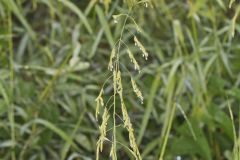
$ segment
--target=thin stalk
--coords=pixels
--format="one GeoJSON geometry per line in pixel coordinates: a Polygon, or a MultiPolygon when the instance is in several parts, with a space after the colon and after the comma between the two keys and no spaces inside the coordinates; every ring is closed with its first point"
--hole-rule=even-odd
{"type": "MultiPolygon", "coordinates": [[[[114,125],[113,130],[113,147],[115,148],[114,151],[116,151],[116,116],[115,118],[116,112],[116,88],[117,90],[116,86],[116,82],[114,82],[114,95],[113,99],[114,97],[114,106],[113,111],[114,109],[113,114],[113,121],[114,125]]],[[[114,77],[114,81],[116,80],[116,77],[114,77]]],[[[117,153],[112,153],[115,154],[117,153]]]]}
{"type": "MultiPolygon", "coordinates": [[[[13,99],[14,95],[14,73],[13,52],[13,46],[12,37],[10,37],[8,41],[9,60],[10,78],[10,103],[8,115],[10,123],[11,133],[11,140],[13,143],[11,151],[11,159],[13,160],[17,159],[15,157],[15,126],[14,109],[13,99]]],[[[12,19],[11,12],[8,8],[7,14],[8,30],[8,34],[11,35],[12,35],[12,19]]]]}
{"type": "MultiPolygon", "coordinates": [[[[120,52],[121,44],[124,31],[126,23],[129,17],[130,16],[126,16],[126,18],[125,18],[123,26],[121,32],[120,37],[118,41],[119,43],[118,44],[117,57],[116,62],[117,60],[117,69],[115,70],[120,69],[119,64],[119,59],[120,55],[119,57],[120,52]]],[[[129,14],[130,13],[126,14],[129,15],[129,14]]]]}
{"type": "MultiPolygon", "coordinates": [[[[113,74],[114,87],[113,104],[113,143],[112,141],[113,145],[114,151],[116,151],[116,116],[115,118],[116,114],[116,98],[117,88],[116,83],[118,83],[114,81],[116,81],[116,77],[114,76],[117,76],[113,74]]],[[[117,57],[115,65],[115,70],[114,68],[116,75],[119,69],[120,71],[119,61],[119,57],[121,45],[122,38],[124,30],[128,17],[127,15],[124,21],[123,27],[122,28],[120,37],[118,41],[118,44],[117,57]]],[[[113,153],[111,154],[115,154],[117,153],[113,153]]]]}
{"type": "Polygon", "coordinates": [[[171,113],[168,122],[169,120],[167,130],[166,129],[166,134],[164,138],[162,148],[161,148],[159,160],[163,160],[163,158],[165,151],[168,140],[169,135],[171,128],[173,120],[174,114],[175,114],[176,104],[174,104],[172,110],[172,112],[171,113]]]}

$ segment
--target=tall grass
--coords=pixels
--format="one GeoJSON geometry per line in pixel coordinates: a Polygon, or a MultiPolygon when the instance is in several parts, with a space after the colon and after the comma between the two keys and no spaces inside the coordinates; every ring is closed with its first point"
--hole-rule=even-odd
{"type": "Polygon", "coordinates": [[[124,0],[112,1],[108,0],[98,1],[54,0],[50,1],[44,0],[1,0],[0,6],[0,159],[63,159],[143,159],[149,160],[164,159],[202,159],[206,160],[217,159],[239,159],[239,100],[240,86],[239,26],[238,22],[240,8],[237,1],[212,0],[182,1],[148,0],[124,0]]]}
{"type": "MultiPolygon", "coordinates": [[[[122,57],[121,52],[121,47],[126,49],[130,60],[133,64],[135,69],[140,73],[140,67],[131,50],[129,44],[128,46],[124,40],[127,22],[128,23],[135,25],[135,30],[138,31],[140,30],[137,24],[131,15],[132,10],[136,7],[137,3],[134,5],[130,6],[128,13],[124,14],[114,15],[114,23],[118,23],[123,17],[121,32],[119,38],[114,45],[110,43],[113,48],[111,52],[108,68],[113,73],[107,80],[112,77],[113,81],[112,83],[113,89],[113,96],[112,94],[113,99],[110,98],[108,101],[111,105],[110,106],[104,105],[103,95],[105,86],[102,87],[99,95],[96,99],[97,104],[96,111],[96,119],[100,111],[100,105],[104,108],[104,112],[102,116],[102,123],[100,127],[99,126],[100,132],[100,137],[97,143],[96,159],[99,160],[99,152],[103,152],[103,144],[105,140],[109,140],[112,144],[110,152],[110,156],[113,160],[117,160],[117,139],[116,135],[117,125],[116,118],[118,114],[117,112],[117,108],[120,108],[121,105],[122,119],[124,126],[128,132],[129,142],[130,147],[126,147],[132,154],[136,160],[140,160],[142,159],[137,145],[133,127],[128,112],[126,108],[125,99],[123,89],[122,77],[123,69],[127,70],[126,71],[130,77],[133,91],[140,100],[143,105],[143,96],[129,70],[126,68],[122,68],[121,63],[122,63],[120,59],[122,57]],[[112,116],[113,122],[112,133],[112,137],[110,141],[107,137],[107,124],[109,120],[110,116],[108,112],[111,108],[113,106],[113,112],[112,116]],[[119,97],[120,105],[118,105],[117,98],[117,94],[119,97]]],[[[106,35],[110,42],[113,42],[110,30],[107,25],[106,21],[103,16],[103,12],[97,6],[96,10],[99,16],[100,21],[102,25],[106,28],[106,35]]],[[[138,39],[134,34],[132,38],[135,45],[139,48],[142,53],[142,55],[147,61],[148,53],[142,43],[138,39]]],[[[108,4],[105,4],[106,8],[108,8],[108,4]]],[[[149,4],[146,0],[145,4],[149,4]]]]}

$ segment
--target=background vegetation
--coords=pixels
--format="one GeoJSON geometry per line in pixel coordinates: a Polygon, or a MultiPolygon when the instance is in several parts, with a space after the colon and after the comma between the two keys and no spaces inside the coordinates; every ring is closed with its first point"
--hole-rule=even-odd
{"type": "MultiPolygon", "coordinates": [[[[132,123],[136,140],[142,159],[146,160],[167,159],[187,160],[194,159],[238,160],[240,156],[239,145],[239,138],[240,65],[240,49],[239,40],[240,26],[237,22],[240,9],[238,2],[223,0],[154,0],[148,1],[126,0],[81,1],[73,0],[0,0],[0,7],[0,158],[4,160],[14,159],[27,160],[73,159],[88,160],[95,159],[96,146],[99,135],[99,126],[103,119],[96,120],[95,115],[96,104],[95,100],[99,93],[103,84],[109,77],[111,73],[108,69],[108,64],[111,52],[119,38],[122,34],[123,46],[119,51],[122,76],[123,92],[127,111],[132,123]],[[136,97],[131,86],[129,74],[133,77],[144,98],[143,103],[136,97]],[[139,48],[134,46],[134,36],[136,36],[149,54],[147,62],[143,57],[139,48]],[[129,47],[141,69],[140,74],[136,70],[126,54],[129,47]],[[125,24],[124,16],[115,16],[120,14],[126,14],[130,17],[125,24]]],[[[116,123],[117,155],[118,159],[134,159],[129,148],[128,130],[123,128],[121,106],[117,102],[116,109],[116,123]]],[[[100,154],[99,159],[109,159],[113,121],[111,116],[108,120],[107,135],[108,140],[104,142],[103,150],[100,154]]],[[[113,87],[111,81],[107,81],[104,88],[103,99],[105,103],[112,95],[113,87]]]]}

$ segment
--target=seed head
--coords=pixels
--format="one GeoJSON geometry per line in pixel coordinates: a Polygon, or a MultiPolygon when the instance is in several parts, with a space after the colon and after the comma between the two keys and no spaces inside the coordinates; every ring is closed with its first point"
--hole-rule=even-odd
{"type": "Polygon", "coordinates": [[[140,73],[140,65],[139,67],[138,63],[134,57],[131,51],[128,49],[127,51],[130,59],[131,61],[134,65],[135,70],[138,70],[140,73]]]}
{"type": "Polygon", "coordinates": [[[108,113],[107,108],[104,108],[104,112],[102,116],[102,123],[99,127],[100,132],[100,136],[98,141],[97,144],[97,150],[99,154],[99,150],[100,151],[102,152],[103,146],[103,142],[105,141],[106,137],[106,132],[107,124],[109,117],[110,117],[108,113]]]}
{"type": "Polygon", "coordinates": [[[136,83],[131,76],[131,81],[133,89],[138,98],[142,101],[140,102],[143,103],[143,97],[141,92],[136,83]]]}
{"type": "Polygon", "coordinates": [[[102,88],[98,96],[95,100],[97,104],[96,107],[96,111],[95,116],[97,120],[97,117],[99,113],[100,104],[102,106],[104,106],[104,102],[102,97],[103,91],[103,90],[102,88]]]}
{"type": "Polygon", "coordinates": [[[144,56],[147,61],[148,57],[148,54],[146,50],[139,40],[138,40],[136,36],[134,36],[135,47],[136,46],[138,46],[141,51],[142,51],[143,55],[143,58],[144,56]]]}
{"type": "Polygon", "coordinates": [[[108,66],[108,68],[111,72],[112,71],[114,66],[113,65],[113,60],[116,56],[116,52],[114,47],[111,52],[110,58],[108,66]]]}

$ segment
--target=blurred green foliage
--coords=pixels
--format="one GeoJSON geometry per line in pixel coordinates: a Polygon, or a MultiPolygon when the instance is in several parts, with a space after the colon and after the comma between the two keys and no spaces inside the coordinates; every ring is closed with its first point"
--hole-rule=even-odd
{"type": "MultiPolygon", "coordinates": [[[[234,122],[237,138],[239,133],[240,79],[240,46],[239,40],[240,26],[238,22],[239,3],[232,1],[230,9],[228,0],[195,0],[183,1],[151,0],[148,7],[143,3],[136,6],[137,0],[117,1],[106,0],[102,2],[95,0],[88,1],[66,0],[0,0],[0,7],[0,159],[8,159],[33,160],[66,159],[70,160],[75,159],[87,160],[94,159],[99,125],[95,118],[95,100],[102,85],[109,75],[107,66],[112,48],[121,33],[123,22],[121,18],[115,24],[112,15],[125,14],[132,9],[131,15],[141,29],[141,34],[135,31],[136,26],[131,23],[126,24],[123,40],[133,51],[136,58],[141,65],[141,73],[136,75],[132,64],[127,58],[120,64],[133,74],[144,96],[144,104],[142,105],[128,86],[127,70],[123,70],[125,93],[127,109],[131,119],[140,151],[144,160],[154,160],[158,159],[164,140],[172,107],[174,103],[180,104],[185,115],[177,107],[173,120],[167,143],[164,159],[177,159],[179,155],[183,160],[194,159],[212,160],[235,159],[239,152],[239,141],[234,135],[232,122],[234,122]],[[144,61],[134,46],[133,35],[138,35],[149,53],[149,61],[144,61]],[[234,120],[230,116],[228,106],[232,109],[234,120]],[[233,151],[238,147],[238,152],[233,151]]],[[[121,144],[128,146],[128,138],[125,130],[117,128],[117,138],[121,144]]],[[[117,149],[119,159],[133,159],[127,149],[119,145],[117,149]]],[[[106,143],[100,159],[109,159],[110,144],[106,143]]],[[[108,83],[104,93],[105,99],[111,97],[112,86],[108,83]]],[[[122,49],[120,54],[127,55],[126,49],[122,49]]],[[[116,121],[121,125],[121,117],[116,121]]],[[[120,113],[120,105],[116,113],[120,113]]]]}

